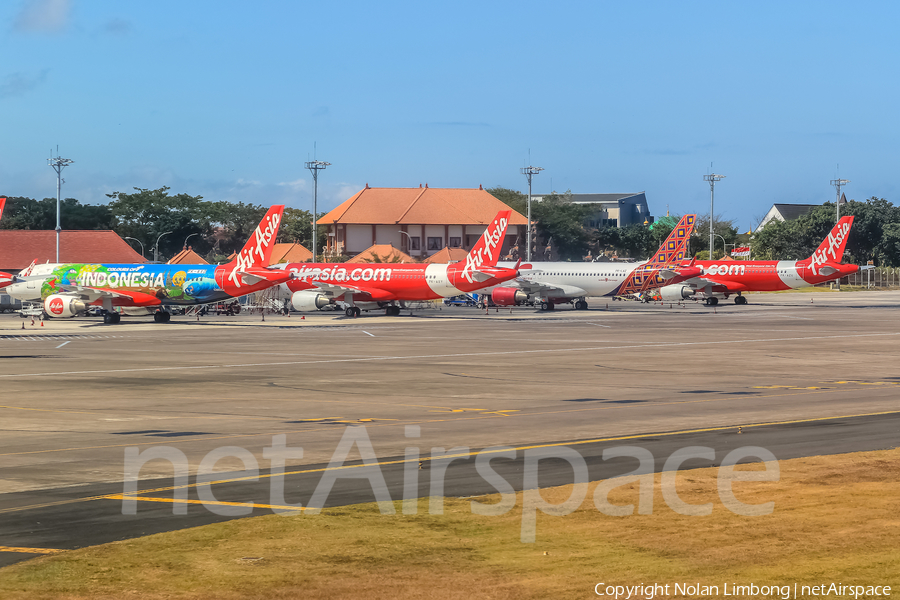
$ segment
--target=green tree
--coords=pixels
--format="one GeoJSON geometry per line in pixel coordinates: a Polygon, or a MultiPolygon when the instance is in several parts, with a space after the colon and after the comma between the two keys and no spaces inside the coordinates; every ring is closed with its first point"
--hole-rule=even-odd
{"type": "Polygon", "coordinates": [[[573,260],[580,261],[588,253],[592,239],[591,235],[584,226],[584,221],[593,211],[595,207],[588,205],[579,205],[571,202],[571,192],[567,191],[564,195],[554,193],[543,197],[541,201],[532,203],[532,220],[536,222],[537,236],[555,249],[560,260],[573,260]]]}
{"type": "MultiPolygon", "coordinates": [[[[287,207],[284,212],[277,241],[281,243],[299,243],[308,249],[312,250],[312,216],[310,211],[287,207]]],[[[317,225],[317,244],[318,248],[316,254],[322,254],[327,238],[328,226],[317,225]]],[[[325,214],[320,212],[319,218],[325,214]]]]}
{"type": "MultiPolygon", "coordinates": [[[[809,257],[827,236],[834,226],[836,213],[834,203],[824,203],[797,219],[786,222],[771,220],[761,231],[754,233],[752,240],[754,256],[772,260],[801,260],[809,257]]],[[[888,226],[900,222],[900,210],[885,199],[873,197],[863,202],[851,201],[841,206],[841,216],[854,216],[854,221],[848,237],[845,260],[863,265],[870,259],[883,266],[896,266],[894,254],[891,248],[894,229],[888,226]],[[887,231],[888,239],[884,238],[887,231]]]]}
{"type": "MultiPolygon", "coordinates": [[[[56,198],[46,198],[40,201],[25,197],[8,197],[0,225],[1,229],[32,230],[49,230],[56,228],[56,198]]],[[[108,207],[104,205],[85,205],[73,198],[65,198],[60,203],[60,223],[62,228],[68,230],[101,229],[112,229],[115,222],[108,207]]]]}
{"type": "Polygon", "coordinates": [[[185,194],[169,195],[167,186],[155,190],[136,188],[134,193],[115,192],[106,196],[113,198],[108,207],[115,219],[115,231],[122,236],[133,237],[142,241],[148,254],[159,239],[160,260],[171,257],[182,249],[186,238],[194,234],[189,243],[201,254],[209,251],[213,245],[213,224],[226,216],[226,211],[215,203],[203,202],[202,197],[185,194]]]}
{"type": "MultiPolygon", "coordinates": [[[[736,244],[738,234],[738,230],[733,220],[727,220],[717,215],[715,219],[713,230],[714,234],[721,237],[714,237],[713,259],[724,256],[723,246],[736,244]],[[725,240],[723,244],[722,237],[725,240]]],[[[708,257],[709,245],[709,213],[697,217],[690,242],[691,254],[696,256],[698,252],[706,251],[708,257]]]]}
{"type": "MultiPolygon", "coordinates": [[[[527,195],[517,191],[502,187],[486,188],[487,192],[502,202],[506,204],[523,215],[527,215],[527,195]]],[[[533,209],[536,203],[532,203],[533,209]]]]}
{"type": "Polygon", "coordinates": [[[886,266],[895,267],[900,266],[900,223],[894,222],[884,224],[881,240],[877,248],[877,254],[881,265],[886,266]]]}

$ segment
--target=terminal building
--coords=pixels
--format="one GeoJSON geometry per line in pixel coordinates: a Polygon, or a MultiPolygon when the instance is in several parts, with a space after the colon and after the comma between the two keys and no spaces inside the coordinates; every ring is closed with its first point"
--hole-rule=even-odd
{"type": "MultiPolygon", "coordinates": [[[[416,188],[373,188],[367,186],[318,220],[317,224],[329,227],[325,251],[326,257],[355,256],[376,245],[389,245],[418,260],[423,260],[446,249],[458,249],[467,251],[473,247],[498,212],[510,208],[482,188],[429,188],[427,184],[416,188]]],[[[518,242],[524,243],[526,231],[526,217],[513,210],[501,254],[505,257],[518,242]]]]}

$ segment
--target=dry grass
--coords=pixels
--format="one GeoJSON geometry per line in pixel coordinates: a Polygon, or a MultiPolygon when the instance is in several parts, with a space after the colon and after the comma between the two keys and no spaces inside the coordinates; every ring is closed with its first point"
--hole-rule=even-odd
{"type": "MultiPolygon", "coordinates": [[[[400,600],[410,598],[592,598],[594,585],[599,582],[623,584],[697,582],[721,586],[724,582],[758,585],[835,582],[900,586],[900,450],[884,451],[782,461],[780,482],[735,482],[735,495],[744,503],[776,502],[772,515],[743,518],[728,511],[717,498],[715,468],[680,473],[677,491],[687,503],[714,502],[713,514],[705,517],[681,516],[665,506],[657,482],[653,514],[612,517],[597,512],[592,503],[594,485],[581,509],[565,517],[539,515],[536,544],[520,543],[521,494],[516,508],[500,518],[471,515],[469,500],[447,499],[443,516],[425,514],[427,501],[421,502],[419,516],[381,516],[371,504],[324,511],[321,515],[267,516],[152,536],[38,559],[0,570],[0,599],[53,599],[122,598],[232,599],[359,598],[400,600]],[[241,557],[263,557],[256,561],[243,561],[241,557]]],[[[636,503],[637,485],[624,485],[609,496],[614,504],[636,503]]],[[[543,490],[544,499],[559,503],[569,496],[570,487],[543,490]]]]}

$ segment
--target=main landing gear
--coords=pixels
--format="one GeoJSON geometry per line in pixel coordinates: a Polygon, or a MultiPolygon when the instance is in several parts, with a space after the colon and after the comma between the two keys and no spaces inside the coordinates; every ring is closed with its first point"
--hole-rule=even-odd
{"type": "Polygon", "coordinates": [[[103,314],[103,320],[104,324],[118,324],[120,321],[120,315],[115,312],[107,312],[103,314]]]}
{"type": "Polygon", "coordinates": [[[588,309],[588,305],[586,301],[584,300],[579,300],[577,301],[576,301],[574,306],[576,310],[586,310],[588,309]]]}
{"type": "Polygon", "coordinates": [[[157,311],[154,315],[154,321],[158,323],[166,323],[170,321],[171,315],[168,311],[157,311]]]}
{"type": "Polygon", "coordinates": [[[543,311],[547,311],[554,310],[555,307],[553,302],[551,301],[541,301],[540,305],[540,309],[543,311]]]}
{"type": "Polygon", "coordinates": [[[716,306],[718,303],[718,298],[716,297],[710,297],[706,298],[705,302],[707,306],[716,306]]]}
{"type": "Polygon", "coordinates": [[[391,305],[385,308],[385,312],[386,316],[400,316],[401,309],[399,306],[391,305]]]}
{"type": "Polygon", "coordinates": [[[737,295],[734,299],[734,303],[737,305],[747,305],[747,298],[741,295],[737,295]]]}
{"type": "Polygon", "coordinates": [[[357,307],[348,307],[345,311],[345,315],[348,317],[359,317],[361,313],[360,309],[357,307]]]}

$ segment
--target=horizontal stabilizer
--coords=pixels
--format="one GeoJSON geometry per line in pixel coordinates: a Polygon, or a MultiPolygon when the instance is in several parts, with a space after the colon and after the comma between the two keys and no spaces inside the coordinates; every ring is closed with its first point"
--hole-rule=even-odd
{"type": "Polygon", "coordinates": [[[480,283],[491,279],[492,275],[478,270],[472,270],[471,275],[474,280],[480,283]]]}

